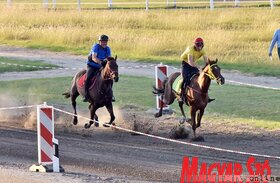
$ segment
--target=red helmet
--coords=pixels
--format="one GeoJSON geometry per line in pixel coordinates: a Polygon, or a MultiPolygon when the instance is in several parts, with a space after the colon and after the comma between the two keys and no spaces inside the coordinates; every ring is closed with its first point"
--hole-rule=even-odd
{"type": "Polygon", "coordinates": [[[195,47],[196,46],[198,47],[201,46],[203,47],[204,46],[204,42],[202,38],[198,37],[194,40],[195,47]]]}

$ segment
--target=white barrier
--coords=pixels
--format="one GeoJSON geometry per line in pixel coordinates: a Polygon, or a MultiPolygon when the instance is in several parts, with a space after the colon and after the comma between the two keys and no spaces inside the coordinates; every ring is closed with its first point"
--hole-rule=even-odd
{"type": "Polygon", "coordinates": [[[37,125],[38,147],[38,165],[35,165],[35,164],[30,167],[30,171],[41,172],[62,172],[65,170],[61,167],[60,166],[59,162],[58,145],[58,140],[54,138],[54,108],[51,106],[47,106],[45,102],[43,105],[38,105],[37,108],[37,125]]]}

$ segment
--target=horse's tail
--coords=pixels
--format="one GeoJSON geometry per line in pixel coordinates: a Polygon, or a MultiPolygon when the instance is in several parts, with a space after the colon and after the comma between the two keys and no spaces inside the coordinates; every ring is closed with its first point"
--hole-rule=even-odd
{"type": "Polygon", "coordinates": [[[157,88],[153,85],[153,89],[155,89],[151,92],[156,95],[160,95],[164,94],[165,89],[165,85],[167,81],[167,77],[163,82],[163,87],[161,89],[157,88]]]}
{"type": "Polygon", "coordinates": [[[61,94],[66,96],[64,97],[66,98],[70,98],[71,94],[70,96],[70,92],[65,92],[61,94]]]}

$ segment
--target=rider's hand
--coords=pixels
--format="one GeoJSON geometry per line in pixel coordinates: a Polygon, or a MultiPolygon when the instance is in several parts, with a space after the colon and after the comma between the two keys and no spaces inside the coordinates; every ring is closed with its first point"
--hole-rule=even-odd
{"type": "Polygon", "coordinates": [[[107,63],[107,60],[105,58],[104,61],[101,62],[102,67],[105,67],[107,63]]]}

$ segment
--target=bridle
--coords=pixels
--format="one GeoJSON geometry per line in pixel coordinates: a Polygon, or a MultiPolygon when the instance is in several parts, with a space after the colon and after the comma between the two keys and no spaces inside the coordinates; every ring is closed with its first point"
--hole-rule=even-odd
{"type": "Polygon", "coordinates": [[[216,77],[213,72],[212,69],[213,66],[217,66],[219,65],[215,64],[210,65],[209,63],[209,67],[210,67],[207,72],[203,71],[205,74],[206,75],[212,80],[216,80],[217,81],[221,79],[220,77],[216,77]]]}
{"type": "Polygon", "coordinates": [[[114,71],[107,65],[110,63],[107,63],[104,69],[107,69],[103,72],[106,72],[104,74],[104,78],[102,79],[107,80],[114,80],[113,76],[116,76],[118,72],[119,71],[114,71]]]}

